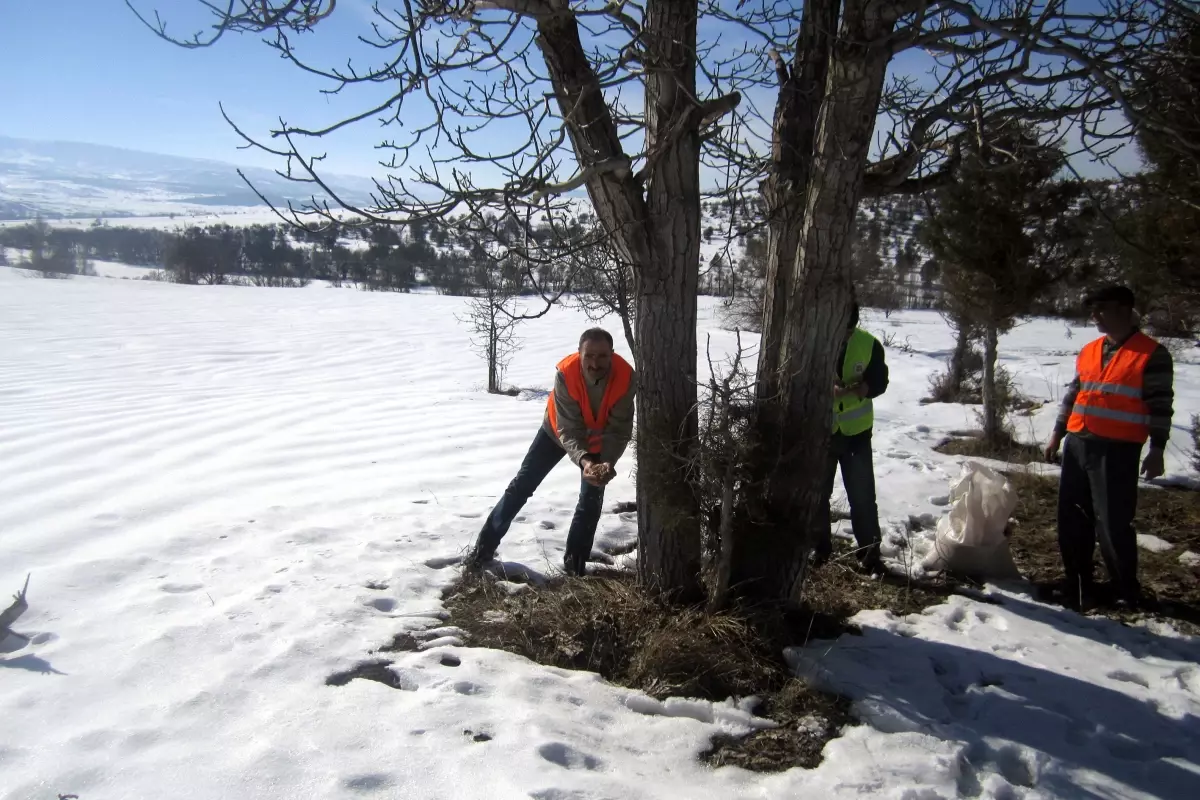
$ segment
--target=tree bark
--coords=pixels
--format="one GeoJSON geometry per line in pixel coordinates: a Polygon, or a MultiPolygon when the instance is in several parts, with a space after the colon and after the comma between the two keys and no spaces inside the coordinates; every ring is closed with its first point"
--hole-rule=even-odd
{"type": "Polygon", "coordinates": [[[700,250],[699,109],[695,101],[697,6],[694,0],[661,0],[648,4],[645,22],[648,73],[645,97],[649,159],[646,190],[651,259],[641,265],[636,292],[636,335],[640,359],[637,453],[639,478],[637,488],[640,539],[638,563],[639,577],[644,584],[691,600],[701,596],[701,549],[699,505],[685,474],[697,439],[697,359],[696,331],[700,250]]]}
{"type": "Polygon", "coordinates": [[[996,383],[996,367],[998,343],[998,333],[995,325],[990,323],[985,327],[982,375],[983,424],[983,435],[986,442],[993,445],[1000,445],[1003,437],[1003,413],[996,383]]]}
{"type": "Polygon", "coordinates": [[[970,330],[968,325],[962,323],[956,327],[956,344],[949,363],[947,390],[951,396],[945,399],[952,400],[961,396],[963,383],[966,377],[966,361],[970,351],[970,330]]]}
{"type": "MultiPolygon", "coordinates": [[[[773,247],[795,249],[771,252],[771,270],[790,266],[789,286],[783,278],[771,288],[785,290],[783,299],[775,295],[765,308],[763,351],[773,351],[760,358],[760,420],[759,430],[775,464],[761,491],[766,523],[742,532],[735,555],[733,580],[755,595],[798,602],[809,551],[822,524],[828,525],[828,497],[824,496],[825,460],[831,434],[832,390],[836,357],[845,338],[853,294],[849,265],[851,237],[880,96],[890,58],[888,46],[878,43],[894,28],[897,5],[877,0],[845,0],[837,40],[801,46],[798,62],[813,57],[808,48],[829,49],[826,89],[815,125],[812,158],[805,186],[792,186],[792,191],[801,193],[803,212],[800,230],[783,229],[772,235],[773,247]]],[[[773,217],[772,227],[797,224],[794,215],[773,217]]]]}
{"type": "MultiPolygon", "coordinates": [[[[687,601],[700,596],[700,519],[698,502],[684,478],[697,431],[696,336],[700,217],[699,166],[699,126],[702,114],[695,98],[697,4],[693,0],[653,0],[647,5],[643,34],[646,50],[647,164],[644,189],[629,167],[595,172],[585,184],[596,213],[620,254],[635,271],[635,333],[639,387],[637,399],[637,492],[639,523],[639,579],[648,587],[687,601]]],[[[581,168],[622,159],[629,164],[597,78],[582,46],[575,17],[565,14],[539,19],[539,43],[581,168]]]]}

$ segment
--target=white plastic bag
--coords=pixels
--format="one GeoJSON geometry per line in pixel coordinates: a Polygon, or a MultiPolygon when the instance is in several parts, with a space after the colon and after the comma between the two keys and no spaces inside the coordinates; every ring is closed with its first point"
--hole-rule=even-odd
{"type": "Polygon", "coordinates": [[[1017,494],[1011,483],[1002,475],[982,464],[966,462],[962,475],[950,490],[950,512],[938,522],[933,548],[923,561],[924,568],[931,571],[945,570],[977,577],[999,579],[1021,577],[1011,556],[1006,533],[1009,519],[1017,504],[1017,494]]]}

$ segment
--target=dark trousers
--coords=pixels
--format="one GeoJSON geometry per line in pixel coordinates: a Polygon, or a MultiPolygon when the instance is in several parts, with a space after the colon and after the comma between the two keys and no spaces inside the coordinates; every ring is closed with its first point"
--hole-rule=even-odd
{"type": "MultiPolygon", "coordinates": [[[[869,431],[849,437],[839,433],[833,434],[825,467],[825,497],[832,495],[837,470],[840,466],[850,509],[851,524],[857,543],[859,560],[866,562],[877,558],[881,536],[878,515],[872,455],[872,435],[869,431]]],[[[820,532],[820,538],[816,550],[819,557],[827,557],[832,551],[831,525],[828,515],[820,532]]]]}
{"type": "Polygon", "coordinates": [[[1067,435],[1063,452],[1058,509],[1058,531],[1059,545],[1069,589],[1090,587],[1092,580],[1094,552],[1097,536],[1108,573],[1118,594],[1127,599],[1136,599],[1138,594],[1136,535],[1132,524],[1136,512],[1141,444],[1114,441],[1067,435]]]}
{"type": "MultiPolygon", "coordinates": [[[[479,534],[477,548],[489,556],[494,552],[516,516],[533,493],[551,471],[566,455],[564,448],[542,428],[540,428],[517,473],[486,520],[479,534]]],[[[567,539],[566,547],[567,555],[585,558],[590,554],[603,503],[604,488],[594,486],[581,479],[581,489],[567,539]]]]}

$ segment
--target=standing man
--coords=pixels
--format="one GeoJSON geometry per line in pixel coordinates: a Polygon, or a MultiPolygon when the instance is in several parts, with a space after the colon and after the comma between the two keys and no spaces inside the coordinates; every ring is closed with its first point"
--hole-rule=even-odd
{"type": "MultiPolygon", "coordinates": [[[[878,517],[872,455],[873,399],[883,394],[888,387],[889,373],[882,344],[869,333],[859,327],[859,306],[854,302],[851,311],[851,318],[837,363],[841,365],[841,372],[834,377],[833,433],[826,465],[825,496],[832,496],[836,471],[840,467],[850,509],[852,529],[857,542],[857,555],[864,570],[875,575],[884,571],[879,551],[881,535],[878,517]]],[[[814,566],[823,565],[832,555],[831,521],[826,517],[814,555],[814,566]]]]}
{"type": "Polygon", "coordinates": [[[1086,301],[1101,337],[1085,346],[1077,358],[1077,372],[1063,401],[1053,435],[1045,449],[1046,460],[1053,461],[1065,436],[1067,440],[1062,459],[1058,513],[1058,539],[1065,575],[1060,599],[1073,608],[1091,607],[1096,601],[1093,583],[1093,557],[1097,535],[1105,564],[1120,605],[1135,609],[1141,596],[1137,575],[1137,542],[1132,523],[1136,512],[1139,464],[1143,445],[1149,440],[1150,448],[1140,470],[1149,480],[1164,474],[1164,456],[1173,414],[1173,365],[1169,350],[1137,329],[1134,292],[1123,286],[1109,286],[1089,296],[1086,301]]]}
{"type": "Polygon", "coordinates": [[[515,516],[549,473],[565,456],[581,470],[581,491],[567,538],[564,567],[568,574],[583,575],[602,510],[604,488],[615,476],[614,465],[624,452],[633,433],[635,374],[629,363],[614,352],[612,335],[598,327],[583,332],[578,350],[558,362],[554,388],[549,397],[546,415],[518,472],[486,520],[466,561],[468,568],[479,568],[494,559],[496,550],[515,516]]]}

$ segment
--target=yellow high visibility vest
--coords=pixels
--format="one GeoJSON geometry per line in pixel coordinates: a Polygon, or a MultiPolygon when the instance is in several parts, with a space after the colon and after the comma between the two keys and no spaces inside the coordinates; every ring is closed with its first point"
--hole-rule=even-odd
{"type": "MultiPolygon", "coordinates": [[[[833,432],[849,436],[858,435],[873,428],[873,403],[871,399],[853,395],[833,400],[833,432]]],[[[872,356],[876,339],[872,335],[857,327],[852,334],[847,345],[841,376],[843,384],[848,386],[861,381],[872,356]]]]}

